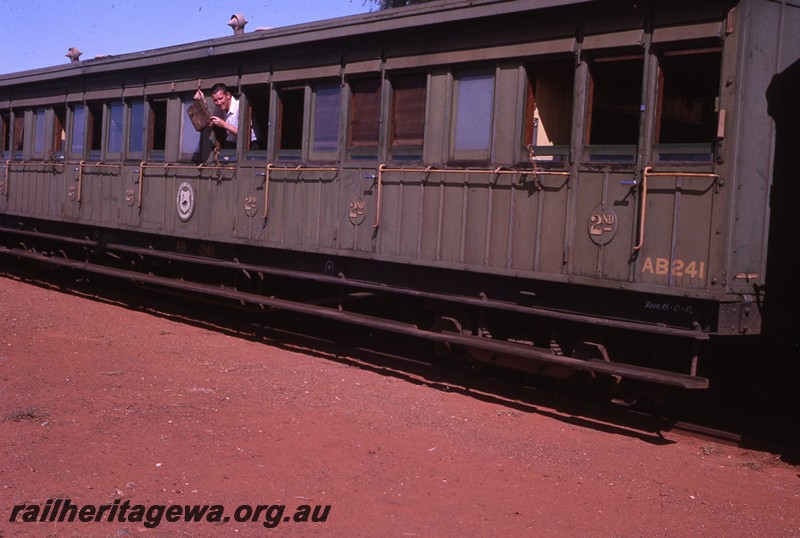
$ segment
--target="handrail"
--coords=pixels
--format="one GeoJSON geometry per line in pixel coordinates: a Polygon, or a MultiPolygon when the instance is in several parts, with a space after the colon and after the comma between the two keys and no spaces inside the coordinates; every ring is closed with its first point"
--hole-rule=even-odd
{"type": "Polygon", "coordinates": [[[83,167],[86,161],[80,161],[78,169],[77,188],[76,202],[79,204],[81,203],[82,185],[83,171],[83,167]]]}
{"type": "Polygon", "coordinates": [[[138,170],[139,178],[138,197],[137,208],[141,209],[142,205],[143,187],[144,169],[149,168],[163,168],[165,176],[167,174],[170,168],[177,169],[190,169],[200,171],[203,169],[210,169],[218,171],[223,170],[236,170],[237,166],[221,166],[217,164],[213,165],[207,165],[205,162],[198,165],[181,165],[168,162],[157,164],[150,164],[146,161],[140,161],[138,170]]]}
{"type": "Polygon", "coordinates": [[[12,160],[6,160],[5,163],[5,170],[4,175],[5,173],[4,186],[4,194],[6,199],[10,198],[9,197],[9,168],[11,161],[12,160]]]}
{"type": "Polygon", "coordinates": [[[311,172],[320,171],[332,171],[339,172],[339,167],[306,167],[302,164],[292,167],[275,167],[273,163],[268,163],[265,169],[265,184],[264,211],[262,217],[265,221],[268,217],[269,186],[270,180],[270,175],[272,171],[313,171],[311,172]]]}
{"type": "Polygon", "coordinates": [[[638,251],[644,246],[644,231],[646,215],[647,181],[649,177],[703,177],[711,179],[715,182],[721,177],[717,174],[711,173],[701,173],[674,171],[675,172],[652,172],[652,167],[648,166],[643,169],[641,188],[642,188],[642,194],[640,204],[640,217],[639,236],[637,244],[633,247],[634,251],[638,251]]]}
{"type": "Polygon", "coordinates": [[[530,170],[522,170],[506,169],[499,167],[491,170],[483,169],[459,169],[443,168],[441,169],[430,166],[423,168],[388,168],[384,163],[378,166],[377,183],[377,192],[376,221],[372,228],[378,228],[380,225],[380,220],[383,174],[389,172],[413,172],[451,174],[481,174],[504,175],[533,175],[537,176],[546,175],[551,175],[570,176],[572,172],[566,171],[551,171],[534,169],[530,170]]]}
{"type": "Polygon", "coordinates": [[[9,190],[9,174],[11,165],[26,166],[51,166],[55,171],[55,167],[59,166],[63,167],[66,163],[62,162],[55,162],[43,160],[39,161],[16,161],[9,159],[4,162],[4,192],[3,194],[7,200],[9,196],[8,192],[9,190]]]}
{"type": "Polygon", "coordinates": [[[82,183],[83,179],[84,167],[88,166],[95,167],[114,167],[119,169],[123,168],[121,163],[112,163],[92,162],[88,162],[83,160],[78,163],[78,181],[76,201],[79,205],[81,203],[82,189],[82,183]]]}

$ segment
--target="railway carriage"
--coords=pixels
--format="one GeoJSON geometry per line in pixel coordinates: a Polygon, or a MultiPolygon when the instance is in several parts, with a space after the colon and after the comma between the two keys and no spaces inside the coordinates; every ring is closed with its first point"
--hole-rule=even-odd
{"type": "Polygon", "coordinates": [[[791,156],[798,146],[797,96],[800,49],[800,4],[792,0],[629,1],[609,0],[445,0],[422,5],[288,27],[248,32],[173,47],[95,59],[0,76],[0,254],[118,277],[204,296],[261,305],[269,312],[291,311],[433,340],[465,365],[491,364],[522,371],[620,384],[640,382],[704,389],[709,381],[697,372],[699,354],[712,341],[797,329],[783,309],[797,304],[796,255],[788,230],[799,178],[791,156]],[[187,113],[197,88],[207,90],[223,81],[241,101],[237,148],[215,150],[207,130],[196,131],[187,113]]]}

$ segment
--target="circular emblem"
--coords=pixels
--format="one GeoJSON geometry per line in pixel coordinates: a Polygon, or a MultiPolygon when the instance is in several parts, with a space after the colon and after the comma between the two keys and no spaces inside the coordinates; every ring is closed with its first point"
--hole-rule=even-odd
{"type": "Polygon", "coordinates": [[[67,196],[70,201],[75,201],[76,199],[76,187],[74,186],[68,186],[67,191],[67,196]]]}
{"type": "Polygon", "coordinates": [[[195,205],[195,194],[192,185],[187,182],[183,182],[178,188],[177,197],[177,210],[180,221],[186,222],[192,217],[195,205]]]}
{"type": "Polygon", "coordinates": [[[128,207],[132,207],[134,203],[135,197],[135,192],[133,188],[128,188],[126,191],[125,198],[126,204],[128,207]]]}
{"type": "Polygon", "coordinates": [[[356,195],[349,201],[349,211],[348,215],[350,220],[353,225],[360,225],[364,221],[366,212],[366,201],[361,195],[356,195]]]}
{"type": "Polygon", "coordinates": [[[588,225],[588,233],[591,240],[598,245],[605,245],[611,242],[614,238],[617,232],[618,226],[618,221],[617,216],[612,207],[604,204],[596,207],[592,210],[588,225]]]}

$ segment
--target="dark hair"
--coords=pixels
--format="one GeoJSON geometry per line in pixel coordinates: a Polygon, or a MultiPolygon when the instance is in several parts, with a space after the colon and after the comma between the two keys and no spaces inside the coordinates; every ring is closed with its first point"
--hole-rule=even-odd
{"type": "Polygon", "coordinates": [[[213,85],[211,89],[211,93],[212,95],[218,92],[218,91],[222,91],[224,93],[229,93],[229,91],[226,85],[226,84],[220,82],[213,85]]]}

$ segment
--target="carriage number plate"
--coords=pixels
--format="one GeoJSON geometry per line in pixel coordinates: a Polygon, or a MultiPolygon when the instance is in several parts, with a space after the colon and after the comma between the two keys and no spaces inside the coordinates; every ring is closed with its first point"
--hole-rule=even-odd
{"type": "Polygon", "coordinates": [[[671,261],[666,258],[655,258],[647,257],[644,261],[641,272],[659,275],[669,275],[677,277],[685,277],[705,279],[705,262],[701,261],[676,259],[671,261]]]}

